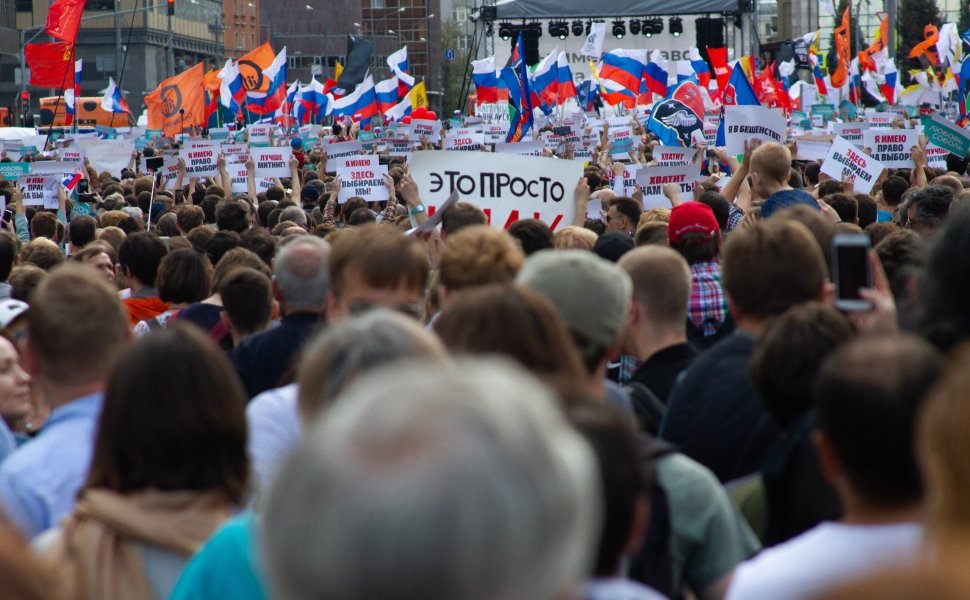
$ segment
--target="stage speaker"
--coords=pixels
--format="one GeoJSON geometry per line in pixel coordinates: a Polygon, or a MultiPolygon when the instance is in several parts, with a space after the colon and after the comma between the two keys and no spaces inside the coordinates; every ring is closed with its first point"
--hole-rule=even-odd
{"type": "Polygon", "coordinates": [[[513,26],[510,41],[511,50],[515,48],[520,31],[522,33],[525,50],[525,60],[527,65],[535,65],[540,61],[539,48],[539,38],[543,32],[540,24],[528,24],[526,25],[517,25],[513,26]]]}
{"type": "Polygon", "coordinates": [[[724,35],[724,20],[720,18],[701,17],[696,19],[695,23],[696,33],[696,44],[698,48],[711,47],[717,48],[725,46],[724,35]]]}

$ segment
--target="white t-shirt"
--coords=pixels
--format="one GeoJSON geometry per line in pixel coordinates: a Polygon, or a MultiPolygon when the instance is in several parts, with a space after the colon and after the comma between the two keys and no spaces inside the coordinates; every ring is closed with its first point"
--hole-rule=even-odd
{"type": "Polygon", "coordinates": [[[850,525],[839,523],[823,523],[784,544],[768,549],[737,567],[725,600],[791,600],[812,598],[838,585],[862,578],[874,571],[898,564],[910,565],[918,558],[923,534],[922,526],[914,523],[882,525],[850,525]]]}
{"type": "Polygon", "coordinates": [[[655,590],[638,582],[621,578],[604,578],[589,580],[584,587],[582,597],[586,600],[665,600],[664,596],[655,590]]]}

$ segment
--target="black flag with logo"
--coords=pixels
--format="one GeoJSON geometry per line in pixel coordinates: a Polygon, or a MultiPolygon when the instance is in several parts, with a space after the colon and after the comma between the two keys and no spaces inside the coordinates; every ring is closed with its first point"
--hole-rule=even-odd
{"type": "Polygon", "coordinates": [[[337,82],[337,87],[351,92],[357,85],[364,81],[368,71],[374,44],[360,36],[348,35],[348,49],[345,67],[337,82]]]}

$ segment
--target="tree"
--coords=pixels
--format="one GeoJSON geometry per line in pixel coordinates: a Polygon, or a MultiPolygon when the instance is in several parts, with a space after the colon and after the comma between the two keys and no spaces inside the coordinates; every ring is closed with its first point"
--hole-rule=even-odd
{"type": "MultiPolygon", "coordinates": [[[[439,117],[446,118],[454,110],[459,109],[464,112],[466,101],[462,96],[462,89],[466,79],[470,79],[471,67],[469,63],[469,49],[467,44],[465,50],[459,49],[459,39],[463,34],[457,25],[452,21],[442,23],[441,38],[441,48],[453,50],[456,54],[451,61],[442,60],[442,110],[446,114],[439,117]],[[466,66],[468,72],[466,76],[466,66]]],[[[473,91],[473,87],[466,91],[473,91]]]]}
{"type": "MultiPolygon", "coordinates": [[[[941,26],[942,20],[936,0],[900,0],[897,14],[896,29],[898,34],[897,61],[903,71],[907,65],[918,68],[918,61],[909,64],[909,53],[914,46],[924,41],[924,27],[929,24],[941,26]]],[[[961,7],[961,20],[963,12],[961,7]]]]}
{"type": "MultiPolygon", "coordinates": [[[[850,15],[850,27],[851,37],[850,56],[854,57],[862,50],[868,46],[858,22],[857,7],[853,6],[850,15]]],[[[835,51],[835,35],[833,28],[833,33],[829,41],[829,50],[827,56],[828,72],[832,73],[838,65],[838,57],[835,51]]],[[[841,24],[844,12],[850,3],[850,0],[840,0],[836,12],[834,28],[838,28],[841,24]]]]}
{"type": "Polygon", "coordinates": [[[958,30],[960,34],[966,31],[970,26],[970,2],[963,0],[960,3],[959,17],[958,22],[958,30]]]}

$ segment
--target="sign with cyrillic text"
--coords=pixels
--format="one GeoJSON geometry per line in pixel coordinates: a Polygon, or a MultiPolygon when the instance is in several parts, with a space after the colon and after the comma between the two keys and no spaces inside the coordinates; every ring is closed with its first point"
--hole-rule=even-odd
{"type": "Polygon", "coordinates": [[[245,164],[234,163],[227,166],[227,171],[230,178],[231,191],[233,194],[240,193],[248,193],[248,170],[245,164]]]}
{"type": "Polygon", "coordinates": [[[855,145],[841,137],[837,137],[834,141],[829,153],[821,167],[821,171],[835,179],[841,180],[845,177],[851,178],[853,182],[853,188],[855,192],[870,193],[877,179],[885,168],[883,164],[858,149],[855,145]]]}
{"type": "Polygon", "coordinates": [[[379,157],[375,155],[355,155],[336,158],[328,163],[328,169],[337,170],[347,168],[376,168],[379,164],[379,157]]]}
{"type": "Polygon", "coordinates": [[[184,161],[185,165],[186,175],[190,177],[214,177],[219,174],[218,165],[218,160],[219,148],[217,143],[212,142],[207,145],[198,145],[194,147],[180,150],[179,156],[184,161]]]}
{"type": "Polygon", "coordinates": [[[501,154],[514,154],[524,156],[529,156],[544,157],[544,145],[542,141],[527,141],[529,142],[509,143],[504,142],[495,144],[494,152],[501,154]]]}
{"type": "Polygon", "coordinates": [[[328,159],[330,159],[360,154],[364,145],[359,141],[349,141],[330,144],[325,146],[328,159]]]}
{"type": "Polygon", "coordinates": [[[411,141],[421,141],[423,138],[432,143],[437,143],[440,135],[441,127],[441,122],[436,120],[425,120],[412,120],[410,137],[411,141]]]}
{"type": "Polygon", "coordinates": [[[625,165],[622,173],[617,173],[614,180],[613,191],[619,196],[632,196],[636,190],[637,182],[636,176],[642,165],[636,164],[625,165]]]}
{"type": "Polygon", "coordinates": [[[221,150],[226,159],[227,163],[242,162],[246,162],[249,155],[249,147],[245,144],[224,144],[221,146],[221,150]]]}
{"type": "Polygon", "coordinates": [[[360,197],[367,201],[384,201],[389,199],[389,194],[384,182],[383,176],[387,174],[387,165],[379,165],[375,167],[351,167],[336,169],[341,181],[341,187],[338,197],[338,203],[342,204],[353,197],[360,197]]]}
{"type": "Polygon", "coordinates": [[[670,208],[670,202],[663,192],[663,186],[670,184],[678,185],[681,198],[688,198],[692,194],[695,183],[700,177],[700,165],[694,164],[670,167],[644,167],[638,171],[636,177],[637,183],[643,192],[643,205],[645,209],[656,208],[670,208]]]}
{"type": "Polygon", "coordinates": [[[923,115],[921,119],[924,133],[931,144],[963,158],[970,152],[970,132],[959,127],[955,124],[939,116],[929,116],[923,115]]]}
{"type": "Polygon", "coordinates": [[[457,190],[462,200],[474,203],[485,211],[493,228],[505,229],[514,221],[525,218],[539,218],[553,230],[570,224],[574,214],[573,192],[583,172],[582,161],[492,153],[447,153],[443,151],[415,152],[410,167],[410,173],[416,181],[426,205],[437,206],[446,200],[453,190],[457,190]]]}
{"type": "Polygon", "coordinates": [[[656,146],[653,150],[653,159],[657,162],[657,166],[677,166],[689,164],[694,160],[696,152],[695,148],[684,148],[668,146],[656,146]]]}
{"type": "Polygon", "coordinates": [[[23,190],[23,200],[24,206],[41,206],[46,209],[55,209],[59,208],[58,194],[63,181],[59,176],[51,174],[40,174],[38,175],[26,175],[17,179],[17,187],[23,190]]]}
{"type": "Polygon", "coordinates": [[[271,124],[250,124],[246,126],[248,139],[250,146],[270,146],[270,134],[272,126],[271,124]]]}
{"type": "Polygon", "coordinates": [[[846,123],[832,123],[831,126],[834,134],[841,137],[854,144],[858,147],[862,148],[866,133],[870,127],[867,123],[855,122],[848,122],[846,123]]]}
{"type": "Polygon", "coordinates": [[[122,170],[128,165],[135,148],[131,140],[116,139],[112,140],[88,139],[79,139],[75,142],[83,149],[90,165],[99,173],[106,171],[114,176],[119,176],[122,170]]]}
{"type": "Polygon", "coordinates": [[[485,124],[484,129],[485,143],[504,143],[507,138],[508,126],[500,124],[485,124]]]}
{"type": "Polygon", "coordinates": [[[736,155],[744,153],[744,142],[753,139],[758,139],[764,142],[772,142],[783,143],[787,136],[787,120],[775,110],[759,106],[736,106],[732,105],[724,107],[725,135],[726,148],[729,155],[736,155]]]}
{"type": "Polygon", "coordinates": [[[74,147],[64,148],[59,151],[60,160],[64,162],[79,163],[83,163],[85,155],[83,149],[74,147]]]}
{"type": "Polygon", "coordinates": [[[914,165],[911,155],[911,148],[919,144],[919,135],[915,130],[897,129],[872,129],[866,132],[864,145],[871,153],[872,157],[880,162],[887,168],[910,168],[914,165]]]}
{"type": "Polygon", "coordinates": [[[481,149],[481,146],[484,141],[484,134],[476,132],[466,128],[453,130],[446,135],[444,149],[452,151],[477,151],[481,149]]]}
{"type": "Polygon", "coordinates": [[[251,155],[255,164],[254,169],[256,178],[273,177],[287,177],[291,175],[290,161],[292,149],[288,147],[282,147],[278,148],[252,148],[251,155]]]}
{"type": "Polygon", "coordinates": [[[893,112],[872,112],[867,114],[866,119],[872,129],[890,128],[896,119],[898,119],[898,115],[893,112]]]}
{"type": "Polygon", "coordinates": [[[824,136],[810,135],[806,135],[795,138],[797,152],[794,160],[815,161],[821,161],[825,159],[832,144],[834,138],[829,135],[824,136]]]}

